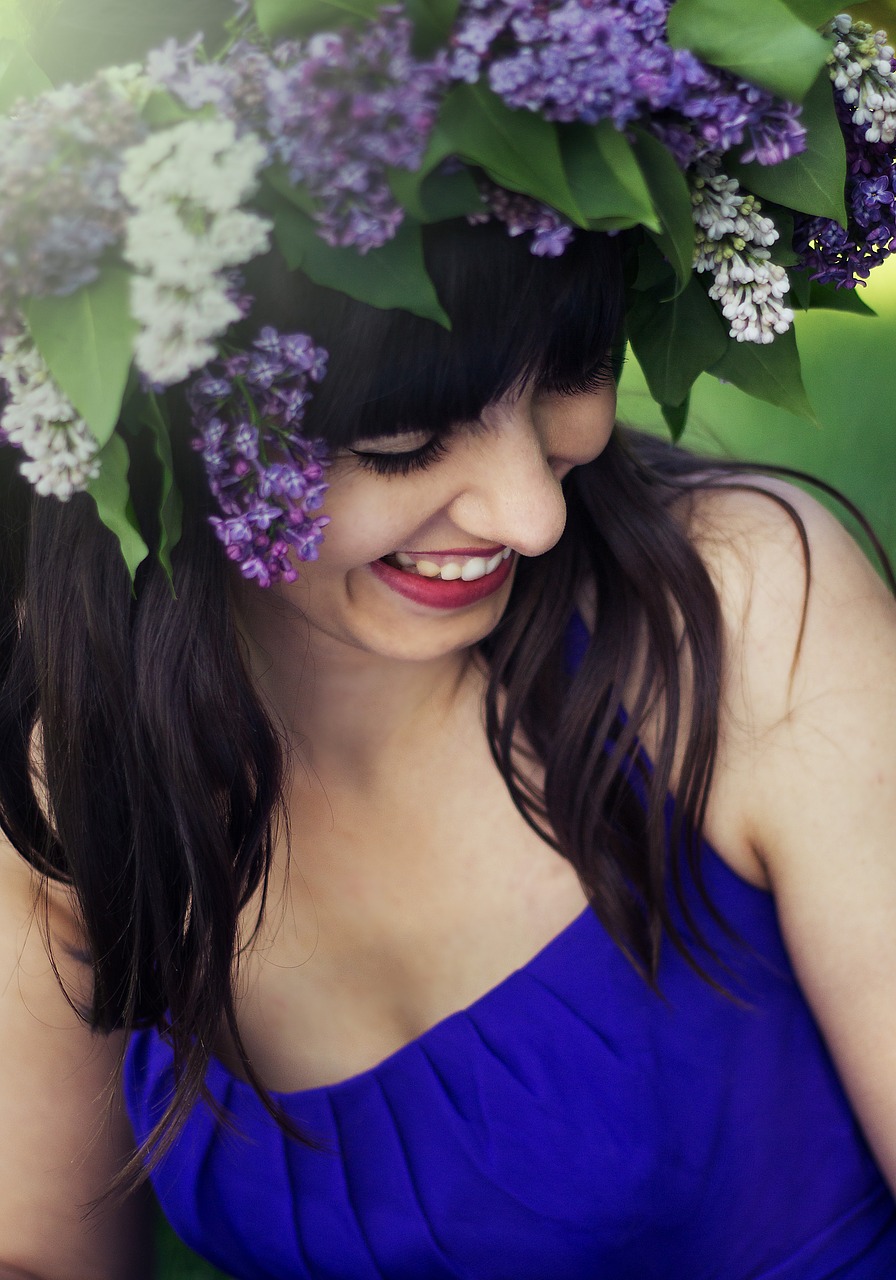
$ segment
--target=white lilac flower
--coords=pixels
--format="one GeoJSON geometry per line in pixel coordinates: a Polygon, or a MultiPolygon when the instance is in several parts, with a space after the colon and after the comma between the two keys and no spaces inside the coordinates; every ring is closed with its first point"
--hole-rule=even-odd
{"type": "Polygon", "coordinates": [[[692,203],[696,234],[694,268],[698,273],[709,272],[714,278],[709,291],[710,298],[720,303],[723,315],[729,322],[729,335],[739,341],[767,344],[790,328],[795,314],[783,301],[790,289],[789,279],[783,267],[771,261],[769,249],[779,238],[772,219],[762,215],[760,202],[752,195],[740,190],[736,181],[704,164],[692,185],[692,203]]]}
{"type": "Polygon", "coordinates": [[[232,294],[231,270],[268,250],[271,222],[241,207],[257,190],[258,174],[267,159],[264,145],[250,132],[239,137],[230,120],[190,120],[153,135],[127,152],[119,186],[133,210],[127,224],[124,255],[138,273],[132,285],[132,311],[140,327],[135,350],[137,366],[155,386],[172,386],[206,364],[216,353],[216,341],[242,314],[232,294]]]}
{"type": "Polygon", "coordinates": [[[852,108],[852,123],[864,129],[865,140],[870,143],[892,143],[896,137],[896,73],[894,69],[894,49],[886,43],[886,34],[882,31],[875,32],[869,24],[855,21],[847,14],[841,14],[832,21],[829,29],[837,40],[828,59],[835,88],[840,94],[844,103],[852,108]]]}
{"type": "Polygon", "coordinates": [[[28,336],[20,333],[6,338],[0,347],[0,378],[6,383],[6,402],[0,420],[0,442],[20,449],[27,459],[20,464],[20,471],[41,496],[53,496],[65,502],[75,493],[85,490],[90,480],[99,476],[98,445],[87,425],[55,383],[45,362],[28,336]]]}

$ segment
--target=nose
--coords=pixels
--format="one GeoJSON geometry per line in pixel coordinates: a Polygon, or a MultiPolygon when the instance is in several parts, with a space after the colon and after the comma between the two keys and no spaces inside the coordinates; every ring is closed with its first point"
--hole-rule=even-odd
{"type": "Polygon", "coordinates": [[[560,483],[569,466],[549,456],[528,402],[523,399],[487,407],[482,416],[485,430],[470,437],[463,463],[463,484],[452,501],[450,514],[456,526],[486,542],[509,546],[527,557],[543,554],[558,542],[566,523],[566,504],[560,483]]]}

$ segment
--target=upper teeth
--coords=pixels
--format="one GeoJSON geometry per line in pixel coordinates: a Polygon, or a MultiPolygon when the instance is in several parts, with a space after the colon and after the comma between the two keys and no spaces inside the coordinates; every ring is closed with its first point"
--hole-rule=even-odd
{"type": "Polygon", "coordinates": [[[510,556],[511,550],[508,546],[489,558],[477,557],[461,560],[451,560],[441,564],[424,557],[417,558],[402,552],[396,553],[394,558],[402,569],[430,578],[439,577],[443,580],[450,581],[460,579],[464,581],[474,581],[495,571],[501,562],[510,556]]]}

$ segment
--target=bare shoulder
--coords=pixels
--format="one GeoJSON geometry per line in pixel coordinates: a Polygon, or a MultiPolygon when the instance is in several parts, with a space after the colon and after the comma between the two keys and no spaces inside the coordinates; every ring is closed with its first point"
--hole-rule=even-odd
{"type": "Polygon", "coordinates": [[[743,619],[755,604],[775,606],[800,621],[808,580],[819,605],[835,600],[871,597],[888,611],[892,596],[850,534],[821,503],[798,487],[774,476],[723,477],[716,487],[697,490],[689,514],[689,532],[716,583],[726,613],[734,611],[729,620],[743,619]]]}
{"type": "Polygon", "coordinates": [[[896,603],[860,550],[827,512],[799,491],[763,479],[761,495],[726,489],[698,496],[691,518],[694,540],[718,588],[728,637],[720,764],[713,790],[722,828],[755,856],[774,894],[784,937],[799,980],[817,1017],[864,1128],[892,1187],[896,1190],[896,1119],[892,1105],[896,1074],[896,842],[896,603]],[[790,503],[800,524],[779,504],[790,503]]]}
{"type": "Polygon", "coordinates": [[[765,476],[723,481],[720,487],[698,491],[690,513],[690,534],[719,593],[726,635],[726,703],[729,735],[739,727],[752,738],[760,737],[782,721],[806,715],[806,706],[829,694],[844,693],[885,677],[896,657],[896,602],[859,547],[835,517],[807,493],[783,481],[765,476]]]}
{"type": "Polygon", "coordinates": [[[63,993],[46,948],[49,940],[60,975],[76,1005],[89,996],[89,970],[81,958],[77,916],[65,891],[51,887],[45,897],[32,871],[0,835],[0,1130],[4,1135],[4,1156],[0,1170],[0,1270],[14,1267],[49,1280],[122,1280],[143,1276],[149,1243],[143,1196],[121,1209],[85,1216],[91,1204],[103,1194],[133,1142],[114,1086],[119,1043],[91,1032],[63,993]]]}
{"type": "Polygon", "coordinates": [[[733,477],[696,491],[682,512],[690,537],[718,591],[724,628],[724,660],[719,755],[707,819],[707,835],[736,870],[754,883],[770,888],[792,842],[779,840],[771,827],[776,814],[808,801],[800,788],[819,778],[820,746],[835,773],[837,753],[846,751],[855,763],[861,746],[866,769],[876,750],[884,756],[893,734],[876,691],[896,682],[896,606],[888,590],[850,535],[823,506],[800,489],[772,477],[733,477]]]}

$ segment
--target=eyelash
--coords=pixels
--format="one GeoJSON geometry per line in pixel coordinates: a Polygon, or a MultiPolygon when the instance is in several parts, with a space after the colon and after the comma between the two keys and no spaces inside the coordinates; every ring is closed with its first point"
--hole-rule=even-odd
{"type": "Polygon", "coordinates": [[[585,394],[598,391],[610,386],[616,386],[610,362],[602,362],[599,366],[588,373],[564,383],[546,383],[540,384],[540,390],[548,394],[563,395],[585,394]]]}
{"type": "MultiPolygon", "coordinates": [[[[368,453],[351,450],[361,466],[380,475],[396,475],[405,476],[425,469],[440,459],[448,450],[446,437],[434,437],[413,451],[392,454],[368,453]]],[[[599,368],[577,380],[561,385],[544,385],[539,389],[548,394],[563,395],[585,394],[613,384],[614,380],[608,364],[602,364],[599,368]]]]}
{"type": "Polygon", "coordinates": [[[392,454],[365,453],[351,450],[361,466],[380,475],[400,475],[405,476],[413,472],[422,470],[433,464],[447,452],[447,441],[440,437],[434,437],[422,446],[412,451],[392,454]]]}

